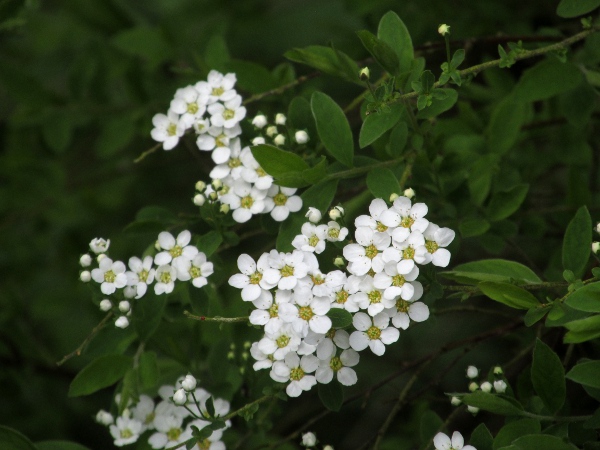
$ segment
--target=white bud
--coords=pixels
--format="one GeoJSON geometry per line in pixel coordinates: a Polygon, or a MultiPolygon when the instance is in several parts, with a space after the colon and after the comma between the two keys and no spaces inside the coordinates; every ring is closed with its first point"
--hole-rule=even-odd
{"type": "Polygon", "coordinates": [[[181,385],[184,390],[189,392],[192,391],[196,388],[197,382],[196,378],[192,375],[188,374],[181,383],[181,385]]]}
{"type": "Polygon", "coordinates": [[[88,254],[85,254],[81,256],[79,262],[82,267],[88,267],[91,265],[92,261],[92,257],[88,254]]]}
{"type": "Polygon", "coordinates": [[[330,445],[325,445],[323,448],[323,450],[334,450],[334,448],[330,445]]]}
{"type": "Polygon", "coordinates": [[[370,78],[370,71],[368,67],[365,67],[361,69],[359,73],[359,78],[363,81],[368,81],[370,78]]]}
{"type": "Polygon", "coordinates": [[[114,421],[113,416],[108,412],[104,410],[100,410],[96,415],[96,422],[106,426],[111,425],[114,421]]]}
{"type": "Polygon", "coordinates": [[[396,193],[392,193],[389,198],[389,200],[392,204],[398,197],[399,199],[399,195],[396,193]]]}
{"type": "Polygon", "coordinates": [[[502,380],[496,380],[498,381],[494,381],[493,386],[494,384],[494,389],[497,393],[501,393],[500,394],[505,392],[507,388],[507,384],[502,380]]]}
{"type": "Polygon", "coordinates": [[[286,137],[282,134],[278,134],[274,139],[274,141],[275,145],[280,146],[284,145],[286,137]]]}
{"type": "Polygon", "coordinates": [[[494,375],[502,375],[503,373],[503,371],[501,367],[499,366],[495,366],[493,370],[494,375]]]}
{"type": "Polygon", "coordinates": [[[89,282],[91,279],[91,273],[88,271],[82,271],[80,275],[80,280],[83,282],[89,282]]]}
{"type": "Polygon", "coordinates": [[[298,144],[304,144],[309,141],[309,136],[307,132],[303,130],[297,130],[295,134],[295,139],[298,144]]]}
{"type": "Polygon", "coordinates": [[[261,129],[267,125],[267,119],[264,115],[260,114],[262,115],[258,115],[253,118],[252,123],[254,126],[260,129],[261,129]]]}
{"type": "Polygon", "coordinates": [[[453,396],[452,398],[451,396],[451,401],[450,401],[453,406],[459,406],[462,402],[460,398],[455,396],[453,396]]]}
{"type": "Polygon", "coordinates": [[[162,248],[158,240],[156,242],[155,240],[154,246],[157,251],[161,251],[162,249],[162,248]]]}
{"type": "Polygon", "coordinates": [[[112,304],[110,300],[108,299],[104,299],[101,301],[99,306],[101,311],[107,312],[112,308],[112,304]]]}
{"type": "Polygon", "coordinates": [[[137,286],[135,285],[131,285],[129,286],[125,286],[123,290],[124,297],[126,298],[131,299],[137,296],[137,286]]]}
{"type": "Polygon", "coordinates": [[[317,209],[313,207],[309,207],[305,217],[307,217],[309,221],[313,223],[317,223],[321,220],[322,216],[320,211],[317,209]]]}
{"type": "Polygon", "coordinates": [[[218,198],[218,194],[215,192],[211,192],[209,195],[209,199],[212,201],[216,201],[218,198]]]}
{"type": "Polygon", "coordinates": [[[408,198],[411,199],[416,195],[415,191],[411,188],[408,188],[404,190],[403,195],[408,198]]]}
{"type": "Polygon", "coordinates": [[[211,184],[214,190],[217,191],[221,188],[222,188],[223,184],[221,180],[219,179],[214,179],[211,184]]]}
{"type": "Polygon", "coordinates": [[[470,392],[474,392],[478,390],[479,389],[479,385],[475,382],[471,382],[468,387],[468,388],[470,392]]]}
{"type": "Polygon", "coordinates": [[[264,137],[260,136],[256,137],[251,141],[254,146],[258,145],[265,144],[266,141],[265,141],[264,137]]]}
{"type": "Polygon", "coordinates": [[[128,312],[130,309],[130,303],[127,301],[122,301],[120,302],[118,307],[121,312],[124,313],[128,312]]]}
{"type": "Polygon", "coordinates": [[[187,401],[187,395],[184,389],[178,389],[174,394],[172,399],[175,404],[180,406],[184,405],[187,401]]]}
{"type": "Polygon", "coordinates": [[[446,24],[440,24],[438,28],[438,33],[443,36],[450,33],[450,26],[446,24]]]}
{"type": "Polygon", "coordinates": [[[99,254],[96,259],[99,264],[103,259],[107,257],[106,254],[102,253],[103,254],[99,254]]]}
{"type": "Polygon", "coordinates": [[[108,249],[110,245],[110,240],[106,240],[102,238],[95,238],[90,242],[89,246],[92,252],[96,253],[97,254],[101,253],[105,253],[108,249]]]}
{"type": "Polygon", "coordinates": [[[486,381],[487,382],[482,383],[480,387],[480,389],[484,392],[488,393],[491,392],[492,388],[492,384],[486,381]]]}
{"type": "Polygon", "coordinates": [[[596,232],[599,233],[600,233],[600,222],[598,222],[595,228],[596,232]]]}
{"type": "Polygon", "coordinates": [[[268,128],[267,126],[266,132],[267,136],[272,137],[278,133],[277,127],[275,126],[269,126],[268,128]]]}
{"type": "Polygon", "coordinates": [[[220,207],[220,212],[226,214],[230,211],[230,206],[227,204],[222,204],[220,207]]]}
{"type": "Polygon", "coordinates": [[[206,199],[204,195],[200,194],[196,194],[193,199],[193,203],[197,206],[201,206],[205,203],[206,199]]]}
{"type": "Polygon", "coordinates": [[[311,432],[307,432],[302,434],[302,445],[306,447],[314,447],[316,444],[317,440],[315,434],[311,432]]]}
{"type": "Polygon", "coordinates": [[[329,217],[333,220],[337,220],[340,218],[344,215],[344,208],[340,206],[336,206],[330,210],[329,213],[329,217]]]}
{"type": "Polygon", "coordinates": [[[477,377],[479,373],[477,367],[473,366],[469,366],[468,365],[466,374],[469,379],[473,379],[477,377]]]}
{"type": "Polygon", "coordinates": [[[596,241],[592,243],[592,251],[595,255],[600,249],[600,242],[596,241]]]}
{"type": "Polygon", "coordinates": [[[206,188],[207,185],[206,184],[204,181],[198,181],[195,185],[195,189],[200,192],[203,192],[206,188]]]}
{"type": "Polygon", "coordinates": [[[345,267],[345,261],[343,257],[339,256],[334,259],[334,265],[337,267],[341,268],[345,267]]]}
{"type": "Polygon", "coordinates": [[[467,406],[467,410],[473,414],[477,414],[479,412],[479,408],[478,407],[470,406],[471,405],[467,406]]]}
{"type": "Polygon", "coordinates": [[[281,113],[277,113],[275,117],[275,123],[278,125],[285,125],[287,119],[285,115],[281,113]]]}
{"type": "Polygon", "coordinates": [[[124,329],[128,327],[129,325],[129,320],[124,316],[120,316],[115,322],[115,326],[119,328],[124,329]]]}

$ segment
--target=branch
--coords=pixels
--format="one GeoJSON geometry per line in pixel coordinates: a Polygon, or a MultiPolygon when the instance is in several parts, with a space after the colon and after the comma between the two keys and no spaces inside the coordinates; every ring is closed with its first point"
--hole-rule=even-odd
{"type": "Polygon", "coordinates": [[[200,321],[211,322],[233,323],[240,322],[247,322],[249,319],[249,317],[218,317],[220,316],[213,317],[209,317],[193,315],[188,311],[184,311],[184,315],[189,318],[200,321]]]}
{"type": "Polygon", "coordinates": [[[84,348],[93,338],[106,324],[112,316],[114,314],[111,312],[109,312],[96,327],[93,328],[91,332],[77,348],[72,352],[64,356],[58,363],[57,361],[57,366],[60,366],[70,359],[75,356],[80,356],[84,348]]]}

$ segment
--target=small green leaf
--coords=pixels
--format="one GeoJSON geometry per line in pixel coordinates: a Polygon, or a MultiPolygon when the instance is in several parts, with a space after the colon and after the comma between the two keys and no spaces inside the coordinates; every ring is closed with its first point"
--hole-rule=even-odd
{"type": "Polygon", "coordinates": [[[451,59],[451,64],[454,69],[458,68],[465,58],[465,50],[463,49],[459,49],[457,50],[456,50],[451,59]]]}
{"type": "Polygon", "coordinates": [[[387,43],[398,57],[399,63],[399,72],[401,73],[410,71],[414,55],[412,40],[409,32],[405,25],[398,15],[394,11],[389,11],[380,20],[378,28],[378,38],[387,43]]]}
{"type": "Polygon", "coordinates": [[[305,170],[301,174],[303,179],[307,184],[305,185],[311,185],[315,184],[324,179],[327,174],[327,159],[322,155],[320,160],[315,166],[305,170]]]}
{"type": "Polygon", "coordinates": [[[549,59],[539,63],[533,67],[524,72],[513,92],[515,100],[523,102],[532,102],[547,99],[563,92],[566,92],[576,87],[581,81],[583,76],[581,70],[575,65],[571,63],[562,63],[554,59],[549,59]]]}
{"type": "Polygon", "coordinates": [[[436,91],[440,91],[446,95],[443,99],[439,99],[433,100],[432,104],[420,110],[417,114],[417,119],[427,119],[435,117],[451,109],[456,103],[458,99],[458,94],[456,90],[448,88],[436,90],[436,91]]]}
{"type": "Polygon", "coordinates": [[[317,131],[315,122],[312,114],[310,102],[306,99],[302,97],[295,97],[290,103],[288,110],[288,121],[292,128],[296,130],[303,130],[308,131],[309,139],[314,140],[317,136],[317,131]]]}
{"type": "Polygon", "coordinates": [[[463,238],[478,236],[482,235],[489,230],[490,224],[487,220],[483,219],[464,219],[459,225],[459,230],[463,238]]]}
{"type": "Polygon", "coordinates": [[[354,146],[352,133],[348,122],[344,113],[337,103],[327,95],[317,91],[311,96],[311,108],[316,124],[319,136],[324,146],[333,157],[343,164],[349,167],[353,167],[354,146]]]}
{"type": "Polygon", "coordinates": [[[326,408],[332,411],[339,411],[343,404],[344,399],[343,390],[341,385],[337,380],[333,380],[327,384],[318,384],[318,394],[321,401],[326,408]]]}
{"type": "Polygon", "coordinates": [[[145,341],[152,336],[160,324],[162,320],[163,315],[167,300],[167,294],[158,295],[154,295],[147,293],[142,300],[137,302],[134,309],[133,309],[131,321],[136,332],[141,340],[145,341]]]}
{"type": "Polygon", "coordinates": [[[509,96],[497,104],[492,113],[487,130],[488,146],[493,153],[503,154],[509,151],[516,143],[521,131],[521,127],[525,121],[529,107],[526,103],[516,101],[513,96],[509,96]]]}
{"type": "Polygon", "coordinates": [[[237,79],[236,86],[238,86],[245,91],[256,94],[271,90],[277,87],[277,83],[269,70],[265,67],[254,62],[241,60],[230,60],[225,65],[225,72],[231,72],[236,73],[237,79]]]}
{"type": "Polygon", "coordinates": [[[59,440],[53,440],[51,441],[45,441],[36,443],[37,450],[89,450],[89,448],[84,446],[77,443],[59,440]]]}
{"type": "Polygon", "coordinates": [[[530,327],[542,319],[548,312],[548,308],[542,307],[535,307],[529,309],[524,317],[524,322],[527,327],[530,327]]]}
{"type": "Polygon", "coordinates": [[[531,370],[531,379],[534,389],[551,412],[556,413],[562,406],[565,400],[566,394],[565,375],[563,366],[560,359],[552,349],[537,338],[533,354],[533,360],[531,370]]]}
{"type": "Polygon", "coordinates": [[[576,365],[566,374],[566,378],[567,378],[579,384],[595,388],[600,388],[600,360],[588,361],[583,362],[576,365]]]}
{"type": "Polygon", "coordinates": [[[588,284],[578,289],[566,298],[565,303],[575,309],[588,312],[600,312],[600,283],[599,282],[588,284]]]}
{"type": "Polygon", "coordinates": [[[155,352],[144,352],[140,357],[138,369],[139,373],[140,383],[142,389],[150,389],[156,387],[158,383],[159,379],[159,370],[157,361],[157,357],[155,352]]]}
{"type": "Polygon", "coordinates": [[[572,18],[586,14],[594,10],[600,6],[600,0],[562,0],[559,4],[556,12],[558,16],[565,18],[572,18]]]}
{"type": "Polygon", "coordinates": [[[345,328],[352,324],[352,316],[349,312],[344,309],[340,308],[331,308],[326,315],[331,319],[333,328],[345,328]]]}
{"type": "Polygon", "coordinates": [[[309,168],[309,165],[298,155],[267,144],[261,144],[251,148],[252,154],[263,169],[270,175],[277,179],[297,173],[299,177],[301,172],[309,168]]]}
{"type": "Polygon", "coordinates": [[[469,444],[479,450],[493,450],[493,446],[494,440],[492,435],[487,427],[484,423],[480,423],[473,431],[469,440],[469,444]]]}
{"type": "Polygon", "coordinates": [[[430,410],[426,410],[422,415],[420,421],[420,441],[422,446],[433,440],[433,438],[441,428],[443,425],[443,421],[434,411],[430,410]]]}
{"type": "Polygon", "coordinates": [[[359,138],[359,147],[363,148],[369,145],[383,135],[387,131],[396,125],[400,118],[404,108],[404,105],[400,103],[394,103],[390,108],[369,114],[365,119],[362,125],[359,138]]]}
{"type": "Polygon", "coordinates": [[[546,450],[576,450],[578,448],[559,437],[545,434],[532,434],[530,435],[523,436],[513,441],[512,445],[519,450],[543,449],[546,450]]]}
{"type": "Polygon", "coordinates": [[[212,34],[207,43],[205,48],[204,55],[205,62],[207,66],[219,71],[225,71],[225,65],[231,58],[226,42],[222,35],[216,34],[212,34]]]}
{"type": "Polygon", "coordinates": [[[440,275],[464,284],[476,284],[482,281],[486,281],[507,282],[514,281],[521,284],[528,284],[541,283],[541,279],[530,269],[522,264],[512,261],[500,259],[488,259],[457,265],[453,271],[443,272],[440,275]]]}
{"type": "Polygon", "coordinates": [[[1,425],[0,426],[0,448],[9,450],[36,450],[36,446],[24,435],[18,431],[14,429],[1,425]]]}
{"type": "Polygon", "coordinates": [[[527,309],[538,306],[540,303],[532,294],[524,289],[509,283],[495,282],[486,281],[478,284],[478,286],[485,295],[494,300],[516,309],[527,309]]]}
{"type": "Polygon", "coordinates": [[[595,315],[582,319],[576,320],[569,322],[564,325],[569,331],[564,338],[564,343],[579,343],[584,342],[600,337],[600,315],[595,315]]]}
{"type": "Polygon", "coordinates": [[[107,355],[96,359],[89,364],[80,371],[73,380],[70,385],[68,396],[73,397],[87,395],[91,394],[101,389],[112,385],[119,381],[132,366],[132,358],[124,355],[107,355]]]}
{"type": "Polygon", "coordinates": [[[523,412],[523,407],[515,401],[513,400],[493,394],[481,391],[477,391],[473,393],[465,395],[462,399],[465,404],[498,414],[509,416],[519,415],[523,412]]]}
{"type": "Polygon", "coordinates": [[[42,128],[42,134],[46,142],[51,149],[58,153],[62,153],[66,151],[72,139],[73,127],[72,119],[64,113],[54,112],[44,122],[42,128]]]}
{"type": "Polygon", "coordinates": [[[297,48],[287,51],[284,55],[287,59],[313,67],[325,73],[343,78],[348,81],[362,85],[358,77],[359,69],[354,60],[345,54],[332,48],[323,46],[309,46],[301,49],[297,48]]]}
{"type": "Polygon", "coordinates": [[[118,48],[124,52],[131,55],[140,57],[149,62],[153,67],[173,57],[174,53],[159,28],[153,28],[145,26],[137,26],[137,27],[122,31],[112,38],[112,43],[118,48]]]}
{"type": "Polygon", "coordinates": [[[583,206],[579,208],[574,217],[570,222],[566,230],[563,242],[562,261],[564,269],[570,269],[578,279],[583,275],[590,257],[592,240],[592,223],[590,214],[586,207],[583,206]]]}
{"type": "Polygon", "coordinates": [[[475,163],[469,168],[468,183],[469,190],[472,202],[477,206],[482,206],[489,194],[492,182],[492,178],[496,170],[497,164],[499,159],[497,155],[489,154],[479,157],[475,163]]]}
{"type": "Polygon", "coordinates": [[[519,184],[506,191],[498,192],[493,195],[487,208],[488,219],[493,222],[505,219],[518,210],[525,198],[529,189],[529,184],[519,184]]]}
{"type": "Polygon", "coordinates": [[[209,258],[219,247],[223,241],[222,235],[218,231],[213,230],[197,238],[195,242],[196,247],[201,251],[209,258]]]}
{"type": "Polygon", "coordinates": [[[386,168],[377,168],[372,170],[368,173],[366,182],[369,189],[375,198],[381,198],[387,201],[392,193],[400,194],[401,190],[398,180],[392,171],[386,168]]]}
{"type": "Polygon", "coordinates": [[[521,419],[505,424],[498,432],[494,440],[493,449],[496,450],[509,445],[516,439],[522,436],[541,432],[541,425],[539,421],[534,419],[521,419]]]}
{"type": "Polygon", "coordinates": [[[399,122],[393,129],[390,135],[388,153],[392,158],[397,158],[401,156],[406,145],[408,141],[408,125],[404,122],[399,122]]]}
{"type": "Polygon", "coordinates": [[[367,30],[359,30],[357,34],[363,45],[381,66],[388,72],[393,75],[399,75],[399,60],[397,55],[391,47],[384,41],[378,38],[367,30]]]}

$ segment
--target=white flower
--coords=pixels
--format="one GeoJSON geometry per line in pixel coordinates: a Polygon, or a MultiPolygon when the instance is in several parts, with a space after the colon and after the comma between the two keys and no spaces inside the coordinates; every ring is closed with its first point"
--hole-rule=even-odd
{"type": "Polygon", "coordinates": [[[285,144],[285,140],[286,140],[285,136],[282,134],[278,134],[274,139],[273,141],[276,146],[281,146],[285,144]]]}
{"type": "Polygon", "coordinates": [[[128,264],[131,271],[126,272],[128,286],[135,286],[136,294],[136,298],[140,298],[147,292],[147,286],[154,281],[155,273],[155,269],[152,268],[153,260],[152,256],[146,256],[143,261],[139,258],[135,257],[130,258],[128,264]]]}
{"type": "Polygon", "coordinates": [[[394,236],[398,230],[404,230],[403,228],[399,227],[392,232],[393,244],[396,249],[400,251],[401,260],[398,263],[397,269],[399,274],[407,274],[414,269],[415,263],[424,264],[427,259],[427,250],[425,246],[425,240],[421,232],[417,231],[410,232],[406,239],[401,242],[395,240],[394,236]]]}
{"type": "Polygon", "coordinates": [[[246,254],[239,255],[237,262],[240,273],[234,275],[229,278],[229,284],[235,288],[242,289],[241,296],[244,301],[253,301],[258,299],[263,290],[268,291],[274,287],[276,283],[271,283],[263,276],[266,272],[271,274],[271,276],[276,278],[278,275],[274,270],[270,268],[268,260],[269,254],[263,253],[256,263],[253,258],[246,254]]]}
{"type": "Polygon", "coordinates": [[[300,229],[302,234],[298,235],[293,239],[292,244],[296,249],[308,252],[312,252],[319,254],[325,250],[326,244],[327,232],[328,228],[327,225],[316,225],[309,222],[305,222],[300,229]]]}
{"type": "Polygon", "coordinates": [[[298,130],[300,131],[296,131],[295,136],[294,136],[297,143],[300,144],[304,144],[309,141],[309,137],[307,132],[303,130],[298,130]]]}
{"type": "Polygon", "coordinates": [[[264,337],[258,342],[258,349],[266,355],[271,355],[276,360],[282,360],[288,353],[297,351],[301,342],[301,338],[294,330],[291,324],[287,323],[282,325],[280,329],[274,333],[266,333],[264,337]]]}
{"type": "Polygon", "coordinates": [[[164,293],[168,294],[172,292],[174,288],[174,283],[177,277],[177,272],[176,268],[168,264],[166,264],[158,267],[155,274],[156,282],[154,286],[155,294],[160,295],[164,293]]]}
{"type": "Polygon", "coordinates": [[[197,382],[196,378],[190,374],[187,374],[181,383],[182,388],[186,391],[192,391],[196,388],[197,382]]]}
{"type": "Polygon", "coordinates": [[[327,228],[326,239],[331,242],[339,242],[344,240],[348,234],[348,229],[345,227],[341,227],[337,222],[333,221],[328,221],[327,228]]]}
{"type": "Polygon", "coordinates": [[[312,355],[305,355],[300,359],[296,353],[290,352],[285,356],[284,361],[278,361],[274,363],[271,373],[271,377],[276,381],[285,383],[289,380],[291,381],[286,388],[287,395],[291,397],[298,397],[304,391],[309,391],[316,383],[315,375],[306,375],[312,373],[317,369],[319,362],[318,358],[312,355]]]}
{"type": "Polygon", "coordinates": [[[311,222],[315,224],[319,223],[322,217],[321,213],[318,209],[313,207],[309,207],[307,212],[304,216],[311,222]]]}
{"type": "Polygon", "coordinates": [[[240,95],[236,95],[231,99],[224,102],[224,104],[220,103],[214,103],[208,106],[207,110],[211,117],[211,125],[227,128],[232,128],[245,118],[246,114],[246,108],[242,104],[242,98],[240,95]]]}
{"type": "Polygon", "coordinates": [[[205,203],[206,199],[204,195],[200,194],[196,194],[193,199],[193,203],[197,206],[201,206],[205,203]]]}
{"type": "Polygon", "coordinates": [[[285,125],[287,119],[285,115],[281,113],[277,113],[275,117],[275,123],[278,125],[285,125]]]}
{"type": "Polygon", "coordinates": [[[241,133],[241,128],[237,125],[228,129],[227,128],[211,126],[204,135],[202,134],[198,137],[196,142],[199,149],[206,151],[212,151],[211,157],[215,164],[227,164],[229,161],[233,153],[235,148],[240,146],[240,141],[238,137],[241,133]]]}
{"type": "Polygon", "coordinates": [[[264,209],[266,192],[256,188],[242,180],[238,180],[234,182],[233,189],[221,197],[221,201],[228,204],[233,211],[232,215],[234,220],[239,223],[245,223],[254,215],[262,213],[264,209]]]}
{"type": "Polygon", "coordinates": [[[101,260],[98,268],[92,270],[91,276],[97,283],[101,283],[101,290],[104,295],[112,295],[116,290],[124,287],[127,283],[127,277],[124,272],[126,268],[123,262],[119,261],[114,262],[108,257],[101,260]]]}
{"type": "Polygon", "coordinates": [[[213,179],[226,179],[229,175],[233,180],[237,180],[241,178],[241,174],[244,168],[241,161],[241,152],[242,150],[240,140],[241,139],[237,138],[230,141],[229,148],[230,152],[229,159],[220,164],[217,164],[211,171],[209,175],[213,179]]]}
{"type": "Polygon", "coordinates": [[[179,259],[174,264],[177,270],[177,278],[182,281],[187,281],[191,279],[194,286],[200,288],[207,284],[207,277],[214,273],[213,263],[207,261],[206,256],[203,252],[199,252],[191,261],[187,259],[179,259]]]}
{"type": "Polygon", "coordinates": [[[476,378],[478,376],[479,372],[479,370],[474,366],[468,366],[466,372],[467,378],[472,379],[476,378]]]}
{"type": "Polygon", "coordinates": [[[484,392],[488,393],[491,392],[492,388],[492,384],[486,381],[487,382],[482,383],[480,387],[480,389],[484,392]]]}
{"type": "Polygon", "coordinates": [[[306,276],[309,269],[307,265],[304,261],[304,252],[295,250],[291,253],[280,253],[273,249],[269,254],[268,258],[268,262],[271,268],[275,269],[278,272],[265,274],[269,283],[277,283],[278,288],[284,290],[294,289],[300,279],[306,276]]]}
{"type": "Polygon", "coordinates": [[[267,117],[261,114],[256,116],[252,119],[252,123],[255,127],[260,129],[264,128],[267,124],[267,117]]]}
{"type": "Polygon", "coordinates": [[[106,253],[105,252],[109,250],[108,249],[110,245],[110,240],[106,240],[102,238],[95,238],[90,242],[89,246],[92,252],[96,254],[106,253]]]}
{"type": "Polygon", "coordinates": [[[186,391],[182,388],[179,388],[173,395],[173,401],[176,405],[180,406],[184,405],[187,401],[187,395],[186,391]]]}
{"type": "Polygon", "coordinates": [[[331,329],[332,323],[330,318],[325,315],[331,308],[330,299],[326,297],[313,297],[312,293],[307,289],[296,289],[294,293],[294,298],[295,304],[289,303],[282,303],[279,307],[279,315],[284,321],[292,324],[294,331],[304,338],[309,329],[316,333],[325,334],[331,329]]]}
{"type": "Polygon", "coordinates": [[[320,360],[319,368],[316,371],[315,375],[318,382],[324,384],[330,383],[334,375],[336,375],[338,381],[345,386],[350,386],[356,384],[357,380],[357,376],[355,371],[351,368],[359,363],[359,355],[354,349],[346,349],[338,356],[331,356],[325,360],[320,360]]]}
{"type": "MultiPolygon", "coordinates": [[[[398,270],[399,265],[393,261],[390,261],[385,264],[383,272],[375,274],[374,279],[374,285],[376,288],[384,290],[384,297],[388,299],[393,299],[399,296],[405,300],[409,300],[413,299],[415,289],[414,284],[410,283],[418,278],[419,270],[416,265],[407,273],[400,273],[398,270]]],[[[404,265],[400,265],[400,270],[404,269],[404,265]]]]}
{"type": "Polygon", "coordinates": [[[92,261],[92,257],[88,254],[85,254],[81,256],[79,262],[82,267],[88,267],[91,265],[92,261]]]}
{"type": "Polygon", "coordinates": [[[113,417],[110,413],[104,410],[100,410],[96,415],[96,422],[106,426],[110,425],[114,422],[114,418],[113,417]]]}
{"type": "Polygon", "coordinates": [[[185,124],[180,119],[179,115],[171,111],[166,114],[168,115],[160,114],[156,114],[152,120],[154,127],[151,131],[151,138],[158,142],[162,142],[164,150],[171,150],[178,144],[180,137],[185,133],[185,124]]]}
{"type": "Polygon", "coordinates": [[[389,235],[385,233],[377,232],[370,228],[366,227],[360,227],[356,229],[355,236],[357,244],[349,244],[344,247],[343,252],[344,257],[350,262],[348,266],[348,271],[353,274],[359,276],[365,275],[371,269],[376,273],[380,272],[384,269],[385,263],[382,257],[381,252],[389,247],[391,240],[389,235]]]}
{"type": "Polygon", "coordinates": [[[124,329],[128,327],[129,325],[129,321],[126,316],[120,316],[115,322],[115,326],[118,328],[124,329]]]}
{"type": "Polygon", "coordinates": [[[497,393],[501,393],[500,394],[505,392],[507,388],[507,385],[505,381],[501,380],[495,380],[493,384],[494,389],[497,393]]]}
{"type": "MultiPolygon", "coordinates": [[[[221,440],[223,432],[223,429],[212,431],[212,432],[208,438],[206,438],[199,442],[197,444],[194,448],[201,450],[225,450],[226,448],[225,444],[221,440]]],[[[192,433],[192,426],[202,429],[210,425],[210,422],[202,420],[197,420],[190,422],[187,426],[186,431],[191,437],[192,433]]]]}
{"type": "Polygon", "coordinates": [[[226,101],[231,99],[236,96],[236,91],[233,89],[236,82],[236,74],[231,73],[224,75],[212,69],[207,76],[207,81],[203,81],[196,83],[195,88],[200,92],[208,96],[207,101],[210,104],[219,101],[226,101]]]}
{"type": "Polygon", "coordinates": [[[206,110],[206,104],[207,96],[203,95],[193,86],[187,86],[176,91],[174,99],[170,102],[170,110],[175,113],[181,116],[180,120],[185,127],[188,128],[192,126],[196,120],[201,118],[206,110]]]}
{"type": "Polygon", "coordinates": [[[306,447],[312,447],[316,445],[317,441],[315,434],[311,432],[307,432],[302,434],[302,445],[306,447]]]}
{"type": "Polygon", "coordinates": [[[450,33],[450,26],[446,24],[440,24],[438,28],[438,33],[443,36],[444,36],[450,33]]]}
{"type": "Polygon", "coordinates": [[[137,441],[143,429],[142,423],[137,420],[123,417],[118,417],[116,421],[116,425],[110,425],[110,432],[114,440],[114,445],[120,447],[133,443],[137,441]]]}
{"type": "Polygon", "coordinates": [[[455,236],[455,232],[448,228],[441,228],[431,222],[423,234],[425,241],[425,247],[428,253],[425,253],[426,263],[430,262],[434,265],[440,267],[446,267],[450,260],[450,253],[446,248],[453,240],[455,236]]]}
{"type": "Polygon", "coordinates": [[[191,240],[191,234],[187,229],[178,234],[176,240],[171,233],[165,231],[160,233],[158,237],[158,241],[160,248],[164,250],[158,253],[154,258],[155,264],[159,266],[165,265],[170,263],[175,264],[180,260],[192,260],[198,253],[198,249],[192,245],[188,245],[191,240]]]}
{"type": "Polygon", "coordinates": [[[146,395],[140,395],[138,403],[134,406],[129,409],[131,413],[133,418],[139,421],[144,425],[144,429],[154,429],[154,420],[155,416],[154,412],[155,406],[153,399],[146,395]]]}
{"type": "Polygon", "coordinates": [[[160,449],[177,445],[184,442],[192,436],[191,431],[186,433],[183,429],[183,418],[175,415],[157,415],[154,422],[157,432],[151,435],[148,442],[153,449],[160,449]]]}
{"type": "Polygon", "coordinates": [[[409,300],[405,300],[401,298],[397,298],[394,306],[390,309],[386,310],[386,312],[391,319],[393,325],[404,330],[408,328],[411,320],[415,322],[422,322],[428,319],[430,314],[428,306],[421,302],[416,301],[422,296],[423,290],[421,283],[416,281],[412,283],[414,287],[413,297],[409,300]]]}
{"type": "Polygon", "coordinates": [[[100,306],[100,310],[106,312],[112,309],[112,304],[110,300],[108,299],[103,299],[100,303],[99,308],[100,306]]]}
{"type": "Polygon", "coordinates": [[[259,342],[254,342],[250,349],[250,353],[256,361],[253,365],[253,369],[256,371],[263,369],[269,369],[273,366],[274,358],[272,355],[268,355],[264,353],[260,350],[258,346],[259,342]]]}
{"type": "Polygon", "coordinates": [[[283,291],[277,290],[275,294],[275,304],[273,301],[273,295],[268,291],[262,291],[258,299],[254,300],[253,304],[258,308],[249,315],[249,321],[251,324],[263,326],[266,333],[276,333],[284,323],[279,316],[279,304],[289,302],[291,291],[283,291]]]}
{"type": "Polygon", "coordinates": [[[394,201],[392,206],[382,219],[388,226],[397,227],[394,231],[393,237],[395,241],[402,242],[407,238],[411,231],[415,231],[424,232],[430,222],[424,218],[428,211],[427,206],[423,203],[415,203],[413,206],[410,199],[401,195],[394,201]]]}
{"type": "Polygon", "coordinates": [[[89,271],[85,270],[87,271],[82,271],[80,274],[80,280],[83,282],[89,282],[91,279],[91,275],[90,271],[89,271]]]}
{"type": "Polygon", "coordinates": [[[297,189],[293,188],[281,187],[277,185],[273,185],[268,191],[265,201],[266,207],[266,211],[270,211],[273,219],[279,222],[286,220],[290,212],[298,212],[302,207],[302,199],[298,196],[294,195],[297,189]]]}
{"type": "Polygon", "coordinates": [[[464,446],[464,440],[461,434],[457,430],[453,434],[451,439],[445,434],[441,432],[435,435],[433,440],[435,448],[438,450],[476,450],[473,446],[469,445],[464,446]]]}
{"type": "Polygon", "coordinates": [[[339,206],[336,206],[329,211],[329,216],[331,219],[335,221],[342,217],[343,217],[345,212],[343,207],[339,206]]]}
{"type": "Polygon", "coordinates": [[[370,228],[374,231],[389,234],[388,227],[395,226],[395,220],[393,220],[397,213],[392,213],[391,218],[389,209],[385,201],[379,198],[376,198],[370,204],[369,209],[370,215],[364,215],[358,216],[355,220],[355,227],[366,227],[370,228]]]}
{"type": "Polygon", "coordinates": [[[332,308],[341,308],[346,310],[351,313],[357,312],[359,308],[356,295],[358,292],[362,278],[352,275],[348,278],[342,271],[331,271],[326,277],[326,282],[332,289],[331,300],[332,298],[332,308]]]}
{"type": "Polygon", "coordinates": [[[241,178],[248,183],[254,184],[254,187],[261,190],[267,190],[273,185],[273,177],[267,174],[260,166],[254,157],[249,147],[245,147],[240,154],[240,160],[242,164],[241,178]]]}
{"type": "Polygon", "coordinates": [[[359,290],[355,295],[353,299],[361,309],[367,309],[369,315],[373,317],[382,312],[386,308],[391,308],[394,304],[393,298],[384,298],[382,290],[378,289],[374,286],[374,279],[368,275],[362,279],[359,286],[359,290]]]}
{"type": "Polygon", "coordinates": [[[353,320],[353,324],[357,331],[353,332],[350,336],[350,346],[357,351],[362,351],[368,346],[375,355],[382,356],[385,352],[385,346],[397,341],[400,333],[396,328],[388,327],[389,323],[389,318],[385,313],[381,313],[372,318],[367,314],[359,312],[354,315],[353,320]]]}

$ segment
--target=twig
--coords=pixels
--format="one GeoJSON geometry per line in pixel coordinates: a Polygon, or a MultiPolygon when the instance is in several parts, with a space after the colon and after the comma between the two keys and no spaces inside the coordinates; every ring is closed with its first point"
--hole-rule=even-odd
{"type": "Polygon", "coordinates": [[[75,356],[80,356],[84,348],[93,338],[106,324],[109,321],[113,314],[112,312],[109,312],[96,327],[93,328],[91,332],[77,348],[72,352],[66,355],[58,362],[57,361],[57,366],[60,366],[70,359],[75,356]]]}
{"type": "Polygon", "coordinates": [[[312,72],[312,73],[299,77],[293,81],[277,88],[272,89],[268,91],[254,95],[250,97],[243,102],[244,105],[252,103],[260,100],[268,96],[280,94],[311,79],[319,76],[321,72],[312,72]]]}
{"type": "Polygon", "coordinates": [[[247,322],[249,319],[249,317],[218,317],[220,316],[213,317],[209,317],[193,315],[188,311],[184,311],[184,315],[189,318],[200,321],[211,322],[235,323],[238,322],[247,322]]]}

